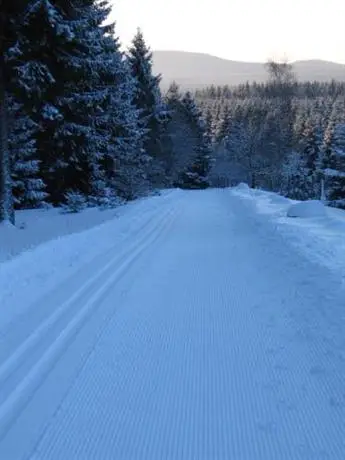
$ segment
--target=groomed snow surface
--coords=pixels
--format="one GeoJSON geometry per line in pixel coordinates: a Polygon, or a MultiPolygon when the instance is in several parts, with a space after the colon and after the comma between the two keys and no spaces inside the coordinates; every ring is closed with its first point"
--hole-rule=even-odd
{"type": "Polygon", "coordinates": [[[174,191],[122,207],[115,217],[94,228],[43,243],[0,264],[0,458],[6,460],[67,460],[71,459],[138,460],[292,460],[345,459],[345,364],[344,215],[343,211],[327,210],[323,217],[288,218],[287,214],[293,202],[276,195],[241,186],[232,190],[174,191]]]}
{"type": "Polygon", "coordinates": [[[247,207],[249,206],[255,214],[261,215],[274,230],[280,233],[293,250],[297,251],[315,263],[327,268],[345,284],[345,210],[326,207],[319,201],[313,200],[299,202],[268,192],[243,187],[232,188],[232,194],[245,202],[247,207]]]}
{"type": "Polygon", "coordinates": [[[316,200],[310,200],[301,202],[291,205],[288,210],[287,215],[289,217],[299,217],[305,218],[313,217],[311,218],[326,217],[326,208],[324,204],[320,201],[316,200]]]}

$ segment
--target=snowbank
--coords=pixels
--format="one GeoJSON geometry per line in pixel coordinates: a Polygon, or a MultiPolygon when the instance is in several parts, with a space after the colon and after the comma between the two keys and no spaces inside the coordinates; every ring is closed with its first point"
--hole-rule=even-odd
{"type": "Polygon", "coordinates": [[[176,197],[177,191],[160,196],[140,199],[125,205],[118,209],[106,211],[88,210],[80,214],[61,214],[58,210],[40,211],[24,211],[22,216],[17,219],[18,224],[25,222],[27,226],[25,230],[21,230],[9,224],[1,225],[0,230],[0,246],[2,250],[2,255],[12,259],[0,262],[0,329],[10,322],[15,316],[24,311],[24,302],[26,308],[45,295],[62,281],[66,280],[100,254],[116,246],[120,248],[124,240],[130,238],[130,235],[146,222],[148,222],[176,197]]]}
{"type": "Polygon", "coordinates": [[[290,200],[285,197],[279,195],[273,194],[272,193],[271,202],[274,204],[281,204],[283,205],[290,204],[290,200]]]}
{"type": "Polygon", "coordinates": [[[61,209],[55,208],[50,209],[39,209],[18,211],[16,214],[16,225],[4,224],[0,225],[0,262],[11,258],[28,249],[30,249],[50,240],[89,229],[102,224],[113,219],[121,212],[121,208],[114,209],[100,210],[96,208],[89,208],[80,213],[63,213],[61,209]]]}
{"type": "Polygon", "coordinates": [[[321,201],[315,200],[310,200],[308,201],[304,201],[299,203],[293,204],[290,206],[287,212],[287,216],[290,217],[311,218],[324,217],[326,216],[326,209],[324,205],[321,201]]]}
{"type": "MultiPolygon", "coordinates": [[[[88,208],[79,213],[67,213],[62,209],[58,208],[44,209],[24,210],[16,212],[16,225],[14,226],[8,223],[4,224],[0,224],[0,262],[7,260],[29,249],[32,249],[45,242],[68,235],[81,232],[98,226],[110,221],[120,216],[139,203],[151,198],[145,197],[118,207],[110,209],[88,208]]],[[[154,196],[167,196],[173,192],[170,188],[154,194],[154,196]]]]}
{"type": "Polygon", "coordinates": [[[249,188],[248,184],[241,182],[243,183],[240,183],[234,188],[238,190],[243,190],[250,191],[250,186],[249,188]]]}
{"type": "Polygon", "coordinates": [[[345,283],[345,211],[323,206],[322,202],[312,200],[308,202],[300,202],[286,198],[272,192],[250,189],[251,192],[234,188],[229,192],[240,197],[245,205],[254,207],[260,219],[270,222],[286,241],[312,261],[328,268],[345,283]],[[308,218],[293,219],[287,215],[294,215],[308,218]]]}

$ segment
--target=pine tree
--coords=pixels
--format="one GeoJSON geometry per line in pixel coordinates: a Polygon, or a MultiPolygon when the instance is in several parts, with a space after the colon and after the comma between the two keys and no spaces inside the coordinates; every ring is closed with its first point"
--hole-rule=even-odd
{"type": "MultiPolygon", "coordinates": [[[[33,132],[32,127],[36,124],[32,118],[33,100],[37,101],[48,86],[54,82],[48,67],[42,62],[40,54],[31,55],[32,31],[27,26],[27,18],[42,10],[42,6],[51,13],[50,22],[52,28],[57,27],[57,19],[54,15],[54,9],[50,3],[38,0],[24,1],[15,0],[11,2],[2,1],[2,9],[0,14],[1,30],[5,36],[1,37],[0,53],[1,57],[0,70],[1,76],[0,91],[2,95],[1,111],[2,147],[2,158],[7,157],[7,171],[1,178],[8,177],[3,183],[7,182],[9,208],[13,208],[13,202],[12,185],[14,186],[15,201],[17,205],[19,185],[28,200],[27,205],[35,203],[41,199],[40,190],[44,186],[37,176],[37,159],[34,154],[34,141],[30,136],[33,132]],[[19,119],[11,118],[11,114],[16,111],[16,102],[12,105],[15,100],[22,106],[19,119]],[[11,165],[14,169],[12,176],[17,183],[12,184],[10,180],[10,169],[11,165]],[[28,133],[21,132],[28,128],[28,133]],[[16,157],[19,162],[13,161],[16,157]]],[[[6,172],[6,167],[1,169],[6,172]]],[[[59,33],[64,34],[60,29],[59,33]]]]}
{"type": "Polygon", "coordinates": [[[68,20],[56,4],[48,1],[35,0],[30,3],[22,22],[21,34],[16,43],[9,52],[9,61],[18,74],[18,97],[28,108],[39,128],[36,139],[41,168],[41,173],[48,185],[48,190],[55,202],[61,201],[61,196],[66,174],[63,168],[68,166],[68,150],[74,143],[71,135],[68,147],[61,138],[61,127],[65,121],[64,114],[61,106],[60,97],[70,86],[69,74],[67,68],[68,59],[72,59],[72,54],[76,52],[75,36],[78,37],[76,24],[68,20]]]}
{"type": "Polygon", "coordinates": [[[99,55],[102,49],[100,41],[102,31],[99,26],[106,16],[102,9],[91,2],[67,1],[59,0],[53,3],[45,0],[34,0],[23,18],[22,35],[9,54],[9,59],[19,75],[20,100],[25,101],[25,108],[29,107],[39,128],[36,139],[41,174],[46,184],[50,200],[55,204],[63,203],[66,192],[70,189],[76,189],[88,196],[92,190],[92,182],[98,179],[95,174],[102,146],[106,144],[108,137],[97,129],[98,114],[103,114],[103,105],[107,98],[106,90],[98,87],[99,73],[99,55]]]}
{"type": "Polygon", "coordinates": [[[189,103],[193,103],[192,98],[190,93],[184,96],[180,94],[178,86],[173,82],[167,93],[166,101],[168,109],[169,119],[167,124],[166,139],[166,143],[169,153],[169,166],[168,173],[170,181],[173,185],[178,185],[180,182],[181,175],[192,161],[196,144],[196,130],[195,121],[191,113],[187,108],[189,103]]]}
{"type": "Polygon", "coordinates": [[[216,182],[221,186],[229,186],[241,182],[250,182],[250,177],[248,168],[249,150],[250,142],[249,135],[250,131],[248,121],[246,118],[245,113],[241,105],[237,104],[230,109],[230,105],[226,110],[222,125],[219,130],[219,139],[216,151],[215,163],[213,169],[213,175],[217,176],[216,182]]]}
{"type": "Polygon", "coordinates": [[[187,92],[182,99],[181,103],[186,116],[186,122],[188,126],[190,139],[193,143],[192,152],[192,156],[189,160],[186,166],[182,172],[179,179],[179,185],[184,188],[207,188],[209,185],[209,181],[208,176],[211,168],[212,156],[212,148],[210,135],[207,131],[207,126],[190,92],[187,92]]]}
{"type": "Polygon", "coordinates": [[[219,127],[217,134],[217,139],[218,143],[226,143],[227,138],[230,132],[231,124],[232,120],[231,119],[231,114],[229,105],[226,105],[220,122],[219,127]]]}
{"type": "Polygon", "coordinates": [[[20,99],[25,101],[25,108],[30,107],[35,122],[38,126],[36,141],[40,164],[40,173],[47,185],[50,199],[54,204],[64,203],[68,193],[81,193],[93,203],[106,200],[117,193],[132,198],[146,180],[143,176],[143,164],[146,160],[141,150],[141,139],[143,132],[138,125],[138,111],[132,102],[134,98],[134,81],[119,49],[118,40],[114,38],[114,25],[103,25],[110,11],[107,2],[96,3],[92,0],[73,1],[59,0],[53,3],[37,0],[28,9],[23,22],[23,36],[11,50],[10,59],[20,78],[20,99]]]}
{"type": "Polygon", "coordinates": [[[12,221],[14,224],[14,218],[12,194],[12,187],[10,173],[10,155],[8,145],[8,111],[7,107],[5,86],[6,86],[4,74],[4,66],[2,61],[0,63],[0,223],[3,221],[12,221]]]}
{"type": "Polygon", "coordinates": [[[306,172],[306,186],[308,190],[308,197],[310,198],[319,199],[321,192],[320,169],[319,165],[320,161],[320,147],[314,126],[310,122],[306,124],[306,125],[302,133],[301,146],[301,151],[305,162],[306,172]]]}
{"type": "Polygon", "coordinates": [[[209,137],[211,143],[215,142],[214,141],[214,120],[212,112],[210,108],[211,107],[206,107],[204,122],[205,122],[205,126],[206,132],[209,137]]]}
{"type": "Polygon", "coordinates": [[[24,113],[21,105],[12,98],[10,105],[11,130],[9,134],[9,151],[11,160],[12,190],[14,200],[14,204],[17,209],[41,207],[47,194],[44,192],[45,186],[42,180],[39,176],[39,162],[36,156],[36,149],[34,135],[37,129],[37,125],[24,113]]]}
{"type": "Polygon", "coordinates": [[[61,54],[56,53],[52,66],[56,83],[53,104],[59,112],[54,114],[50,123],[50,110],[45,118],[45,135],[41,142],[41,152],[46,160],[43,165],[52,201],[57,204],[64,202],[69,191],[78,192],[87,197],[94,197],[102,192],[104,176],[100,163],[106,152],[111,138],[109,125],[104,124],[109,115],[107,111],[110,97],[107,85],[103,83],[108,76],[108,67],[114,64],[107,51],[107,34],[111,32],[111,26],[101,26],[111,10],[105,2],[99,3],[89,0],[66,2],[66,0],[58,0],[57,4],[64,13],[63,25],[67,30],[69,42],[61,54]],[[42,147],[47,142],[47,135],[52,133],[53,129],[55,138],[48,152],[54,152],[54,157],[46,155],[42,147]],[[62,74],[65,81],[64,85],[59,84],[62,74]]]}
{"type": "Polygon", "coordinates": [[[308,185],[307,176],[308,172],[305,159],[301,153],[293,150],[286,158],[282,166],[282,169],[280,193],[293,199],[298,200],[307,200],[310,196],[310,191],[308,185]]]}
{"type": "MultiPolygon", "coordinates": [[[[312,82],[296,83],[289,66],[278,64],[275,68],[270,82],[263,84],[241,85],[231,90],[231,94],[227,95],[227,89],[223,88],[220,99],[216,99],[219,93],[218,88],[207,88],[196,93],[198,100],[203,100],[205,109],[212,107],[218,134],[221,128],[221,115],[217,123],[217,112],[224,113],[226,105],[230,108],[231,118],[230,129],[224,144],[224,134],[220,134],[216,152],[216,162],[212,172],[212,183],[234,184],[239,180],[246,181],[271,190],[282,190],[286,193],[297,195],[302,199],[319,198],[322,181],[321,161],[324,153],[321,149],[322,140],[330,119],[335,126],[344,123],[344,99],[345,84],[340,82],[324,83],[312,82]],[[288,177],[291,186],[286,185],[288,177]]],[[[338,165],[332,168],[337,172],[337,178],[342,171],[341,155],[336,155],[338,165]]],[[[330,177],[324,177],[329,184],[334,180],[330,177]]]]}
{"type": "Polygon", "coordinates": [[[129,49],[127,56],[131,73],[135,81],[134,103],[140,112],[140,121],[143,128],[147,131],[144,143],[144,147],[149,154],[153,156],[159,155],[159,136],[161,132],[161,124],[164,119],[166,111],[162,99],[161,91],[159,86],[161,79],[161,75],[153,76],[153,71],[152,52],[146,45],[142,32],[139,28],[133,40],[132,45],[129,49]]]}
{"type": "Polygon", "coordinates": [[[0,222],[8,220],[14,222],[14,212],[12,192],[10,155],[8,143],[9,133],[9,123],[8,94],[12,75],[11,68],[6,58],[9,50],[16,43],[20,30],[20,26],[23,14],[28,3],[23,0],[2,0],[0,11],[0,222]]]}
{"type": "Polygon", "coordinates": [[[143,137],[146,131],[141,127],[140,118],[140,112],[134,103],[136,88],[136,81],[131,75],[130,67],[120,50],[120,44],[114,33],[114,25],[110,25],[105,28],[99,28],[99,37],[97,41],[101,47],[97,58],[98,66],[98,78],[96,88],[102,91],[105,96],[103,103],[95,121],[97,132],[107,136],[99,146],[100,159],[94,163],[95,176],[93,193],[102,203],[109,200],[109,196],[116,200],[117,196],[123,199],[132,199],[143,194],[148,188],[147,171],[150,159],[143,148],[143,137]]]}
{"type": "Polygon", "coordinates": [[[133,78],[135,79],[135,86],[134,103],[140,112],[140,126],[144,130],[143,147],[146,153],[150,158],[148,176],[154,187],[163,186],[165,181],[164,177],[166,172],[166,159],[163,144],[164,133],[167,117],[167,111],[162,99],[159,85],[161,80],[161,75],[154,76],[152,68],[152,52],[146,45],[142,32],[139,28],[128,53],[127,57],[133,78]]]}
{"type": "Polygon", "coordinates": [[[205,131],[200,143],[196,148],[194,161],[182,175],[182,184],[181,184],[184,188],[203,189],[208,188],[210,185],[209,175],[210,173],[213,161],[213,153],[210,138],[205,131]]]}
{"type": "Polygon", "coordinates": [[[323,148],[324,153],[323,160],[323,170],[325,182],[326,197],[331,205],[338,207],[345,208],[345,124],[334,124],[331,122],[325,133],[323,148]]]}

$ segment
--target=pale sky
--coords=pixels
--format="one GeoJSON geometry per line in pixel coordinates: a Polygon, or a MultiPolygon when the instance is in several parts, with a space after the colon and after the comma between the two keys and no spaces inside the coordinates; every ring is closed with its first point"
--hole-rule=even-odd
{"type": "Polygon", "coordinates": [[[345,0],[190,0],[110,0],[114,6],[111,19],[116,21],[117,26],[116,31],[123,45],[127,47],[138,26],[142,29],[148,45],[155,50],[177,50],[202,52],[228,59],[247,61],[265,61],[270,58],[278,59],[285,58],[291,61],[302,59],[321,59],[345,63],[345,0]]]}

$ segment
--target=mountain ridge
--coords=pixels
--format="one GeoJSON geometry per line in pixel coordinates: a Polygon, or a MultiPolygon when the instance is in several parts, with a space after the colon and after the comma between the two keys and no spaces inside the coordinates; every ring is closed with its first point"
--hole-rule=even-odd
{"type": "MultiPolygon", "coordinates": [[[[172,50],[155,50],[153,53],[154,72],[162,74],[162,87],[167,87],[172,81],[176,81],[181,87],[192,89],[201,88],[212,84],[217,85],[223,85],[227,84],[231,86],[254,81],[261,83],[267,81],[268,75],[264,62],[251,62],[231,60],[211,55],[212,54],[172,50]]],[[[332,80],[345,81],[345,64],[319,59],[311,59],[309,60],[299,60],[291,62],[294,71],[299,81],[328,81],[332,80]]]]}

